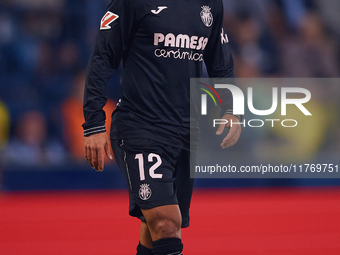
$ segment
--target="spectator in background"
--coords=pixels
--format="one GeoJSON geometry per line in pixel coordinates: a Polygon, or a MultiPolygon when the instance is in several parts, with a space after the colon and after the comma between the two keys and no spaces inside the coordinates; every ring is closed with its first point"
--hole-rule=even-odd
{"type": "Polygon", "coordinates": [[[315,4],[318,8],[325,21],[332,32],[336,35],[339,40],[340,38],[340,31],[339,27],[340,21],[340,14],[339,16],[340,10],[340,1],[338,0],[315,0],[315,4]]]}
{"type": "Polygon", "coordinates": [[[339,64],[337,58],[338,53],[336,44],[333,38],[327,34],[319,14],[308,12],[302,20],[299,26],[298,35],[297,37],[291,37],[285,40],[282,44],[281,54],[282,60],[282,71],[284,76],[293,77],[339,77],[339,64]]]}
{"type": "Polygon", "coordinates": [[[79,61],[80,57],[78,46],[75,42],[69,41],[64,41],[60,46],[60,48],[58,54],[59,61],[59,65],[58,69],[61,74],[70,74],[74,73],[77,69],[79,65],[79,61]]]}
{"type": "Polygon", "coordinates": [[[10,118],[9,113],[6,106],[0,101],[0,150],[4,148],[7,142],[9,134],[10,124],[10,118]]]}
{"type": "Polygon", "coordinates": [[[10,122],[10,117],[7,109],[5,105],[0,101],[0,188],[1,190],[2,180],[2,169],[3,161],[4,149],[8,139],[9,134],[10,122]]]}
{"type": "MultiPolygon", "coordinates": [[[[83,102],[84,88],[86,76],[86,71],[81,71],[74,76],[73,83],[73,88],[70,97],[65,100],[62,104],[62,115],[63,131],[64,139],[71,157],[75,160],[79,162],[85,162],[86,160],[84,156],[84,140],[82,124],[84,123],[83,108],[83,102]]],[[[116,104],[114,100],[109,99],[105,107],[104,106],[104,110],[108,119],[106,122],[106,130],[110,131],[111,115],[115,108],[116,104]]],[[[113,162],[108,160],[106,163],[113,162]]]]}
{"type": "MultiPolygon", "coordinates": [[[[234,47],[236,55],[236,61],[244,62],[246,64],[251,66],[255,66],[259,67],[260,73],[269,75],[277,72],[278,65],[277,62],[277,46],[270,32],[267,27],[263,26],[259,21],[251,17],[250,13],[246,12],[242,12],[238,15],[236,23],[234,26],[237,32],[234,38],[234,47]]],[[[237,68],[235,72],[238,72],[237,68]]]]}
{"type": "Polygon", "coordinates": [[[48,131],[45,117],[40,111],[28,111],[21,116],[16,124],[15,137],[9,141],[6,152],[6,163],[27,166],[38,166],[57,165],[65,163],[66,155],[63,146],[57,141],[47,139],[48,131]]]}
{"type": "Polygon", "coordinates": [[[305,17],[307,9],[306,2],[308,1],[302,0],[282,0],[279,2],[281,2],[286,18],[288,25],[292,31],[296,31],[298,29],[299,25],[305,17]]]}

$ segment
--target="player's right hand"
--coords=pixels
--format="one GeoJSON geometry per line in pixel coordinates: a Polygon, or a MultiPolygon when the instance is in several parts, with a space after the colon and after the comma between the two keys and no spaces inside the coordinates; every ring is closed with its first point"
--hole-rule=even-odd
{"type": "Polygon", "coordinates": [[[225,128],[230,128],[229,132],[220,145],[222,149],[225,149],[230,147],[234,145],[239,139],[241,132],[241,125],[239,124],[233,124],[231,128],[230,123],[235,123],[239,122],[239,121],[238,117],[235,116],[230,114],[226,114],[221,118],[227,120],[227,124],[221,124],[216,132],[216,135],[221,135],[223,132],[225,128]]]}
{"type": "Polygon", "coordinates": [[[87,160],[90,164],[92,168],[93,168],[97,171],[103,171],[104,167],[104,151],[109,159],[113,161],[113,157],[111,149],[111,144],[108,136],[106,132],[95,134],[84,138],[85,156],[87,160]]]}

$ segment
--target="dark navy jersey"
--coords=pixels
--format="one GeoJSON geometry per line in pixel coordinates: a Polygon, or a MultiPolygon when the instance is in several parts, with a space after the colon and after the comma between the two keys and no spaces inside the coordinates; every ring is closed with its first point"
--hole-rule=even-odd
{"type": "MultiPolygon", "coordinates": [[[[189,149],[190,137],[190,78],[200,77],[202,73],[202,63],[205,62],[209,77],[234,78],[234,67],[227,36],[224,32],[223,25],[223,9],[222,0],[114,0],[110,4],[101,22],[100,28],[89,64],[84,99],[84,108],[85,122],[83,126],[85,136],[105,131],[105,115],[103,108],[106,102],[105,88],[114,71],[122,64],[122,73],[121,86],[122,96],[112,116],[111,139],[144,138],[154,140],[185,149],[189,149]]],[[[232,94],[222,93],[223,108],[221,112],[232,113],[232,94]]]]}

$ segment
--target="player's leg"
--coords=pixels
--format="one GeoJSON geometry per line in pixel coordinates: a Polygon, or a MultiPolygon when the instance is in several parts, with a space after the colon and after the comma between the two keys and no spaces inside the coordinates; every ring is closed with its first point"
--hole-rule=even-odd
{"type": "MultiPolygon", "coordinates": [[[[153,254],[181,254],[183,245],[180,238],[181,216],[178,206],[174,182],[175,165],[178,160],[180,149],[172,147],[149,140],[141,139],[128,139],[126,140],[112,140],[112,145],[118,166],[124,175],[128,185],[130,200],[130,207],[129,212],[131,216],[135,216],[141,218],[143,210],[148,229],[152,238],[152,250],[153,254]]],[[[150,247],[145,238],[145,234],[141,233],[142,241],[139,246],[145,253],[146,246],[150,247]]],[[[143,224],[141,231],[146,230],[143,224]]]]}
{"type": "Polygon", "coordinates": [[[148,228],[150,232],[151,237],[153,241],[164,238],[181,238],[181,222],[182,222],[180,210],[178,205],[165,205],[150,209],[142,210],[142,212],[146,220],[148,228]]]}
{"type": "MultiPolygon", "coordinates": [[[[140,232],[140,239],[139,243],[137,247],[137,255],[152,255],[152,242],[150,234],[146,224],[142,221],[140,232]]],[[[129,176],[126,174],[128,173],[127,168],[126,170],[127,165],[125,161],[126,157],[126,153],[125,152],[121,147],[122,141],[116,140],[111,140],[111,143],[113,151],[116,161],[117,164],[124,176],[127,182],[127,183],[129,187],[129,176]]],[[[133,205],[131,191],[129,188],[130,212],[133,205]]]]}
{"type": "Polygon", "coordinates": [[[153,254],[161,255],[174,254],[182,254],[183,246],[181,239],[181,214],[178,205],[165,205],[150,209],[142,210],[144,217],[145,217],[150,234],[153,241],[152,244],[152,250],[153,254]]]}
{"type": "Polygon", "coordinates": [[[161,206],[146,210],[142,210],[144,216],[153,241],[152,244],[153,248],[152,250],[153,254],[163,255],[168,254],[175,254],[179,255],[182,254],[183,246],[181,239],[181,227],[184,228],[189,226],[189,212],[194,180],[190,175],[190,166],[195,166],[196,156],[197,154],[182,150],[179,157],[176,165],[175,180],[176,193],[178,202],[178,205],[169,205],[161,206]]]}
{"type": "Polygon", "coordinates": [[[147,225],[144,221],[141,221],[140,234],[140,241],[141,245],[151,250],[152,248],[152,240],[151,235],[149,229],[147,225]]]}
{"type": "Polygon", "coordinates": [[[182,150],[178,161],[176,165],[175,183],[177,198],[179,206],[177,205],[170,205],[162,206],[142,211],[148,225],[153,241],[153,250],[154,254],[170,254],[168,253],[178,254],[182,254],[183,245],[181,242],[181,227],[189,227],[189,211],[193,188],[194,180],[190,175],[190,162],[193,167],[197,154],[182,150]]]}
{"type": "MultiPolygon", "coordinates": [[[[177,238],[181,238],[181,232],[178,226],[178,222],[174,224],[177,217],[177,221],[181,216],[181,227],[185,228],[189,226],[189,212],[191,199],[193,190],[194,180],[190,175],[190,167],[194,166],[196,161],[196,155],[193,151],[192,153],[182,150],[178,161],[176,165],[176,170],[175,183],[177,198],[179,206],[179,210],[177,205],[163,206],[158,207],[148,210],[142,210],[143,214],[150,214],[145,217],[150,218],[158,224],[161,228],[165,226],[165,228],[168,233],[168,237],[172,236],[177,238]],[[168,217],[166,221],[173,217],[172,223],[165,223],[161,218],[163,211],[170,212],[170,216],[168,217]],[[177,234],[169,234],[171,228],[175,229],[177,234]],[[168,207],[172,207],[177,208],[174,210],[167,210],[168,207]],[[177,212],[180,211],[180,214],[177,212]]],[[[157,226],[153,234],[153,238],[151,238],[149,227],[144,221],[141,226],[141,240],[146,240],[140,243],[144,244],[144,246],[151,248],[152,246],[146,246],[151,244],[152,240],[157,240],[163,238],[165,238],[165,234],[160,234],[161,231],[157,230],[157,226]]],[[[152,225],[149,219],[150,226],[152,225]]]]}

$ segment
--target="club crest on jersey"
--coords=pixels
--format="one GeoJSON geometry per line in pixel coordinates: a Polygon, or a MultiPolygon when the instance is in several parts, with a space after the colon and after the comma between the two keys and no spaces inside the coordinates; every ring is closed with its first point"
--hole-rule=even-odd
{"type": "Polygon", "coordinates": [[[139,197],[143,200],[147,200],[151,197],[152,193],[151,189],[149,188],[149,184],[145,184],[147,183],[140,185],[139,193],[139,197]]]}
{"type": "Polygon", "coordinates": [[[210,27],[213,23],[213,16],[210,10],[212,9],[208,6],[202,6],[202,11],[200,13],[201,19],[205,26],[210,27]]]}
{"type": "Polygon", "coordinates": [[[111,29],[111,28],[110,24],[115,20],[119,18],[119,16],[118,15],[113,13],[109,11],[103,16],[103,17],[101,21],[101,23],[100,30],[104,30],[111,29]]]}

